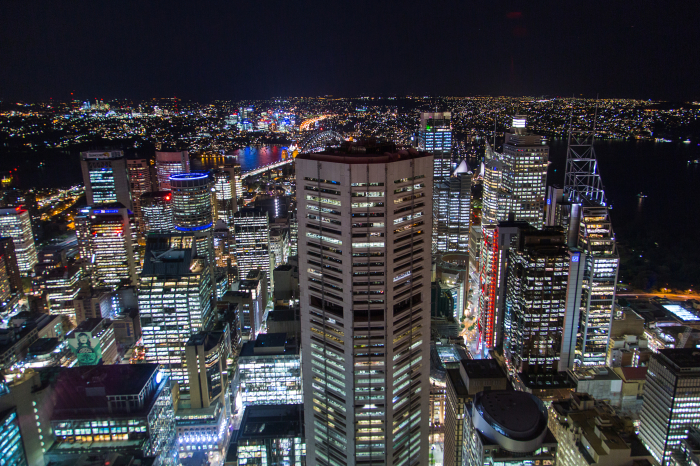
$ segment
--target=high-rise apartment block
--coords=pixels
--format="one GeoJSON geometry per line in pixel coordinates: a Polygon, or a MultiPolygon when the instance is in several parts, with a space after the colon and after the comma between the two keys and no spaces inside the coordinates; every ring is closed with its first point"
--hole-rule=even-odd
{"type": "Polygon", "coordinates": [[[158,184],[158,190],[163,191],[170,191],[170,176],[175,174],[188,173],[190,170],[190,161],[188,151],[156,151],[156,173],[158,184]]]}
{"type": "Polygon", "coordinates": [[[131,210],[132,204],[130,189],[130,184],[127,169],[126,160],[122,151],[89,151],[81,153],[81,165],[86,192],[88,206],[100,206],[106,204],[120,203],[131,210]]]}
{"type": "Polygon", "coordinates": [[[0,236],[12,238],[14,248],[14,252],[19,270],[22,275],[27,276],[33,272],[33,268],[38,262],[34,239],[29,212],[21,206],[16,207],[0,209],[0,236]]]}
{"type": "Polygon", "coordinates": [[[686,349],[664,349],[652,355],[648,368],[642,410],[640,416],[640,439],[661,466],[671,464],[672,457],[680,455],[681,442],[687,437],[691,426],[697,426],[700,421],[700,352],[694,348],[686,349]]]}
{"type": "Polygon", "coordinates": [[[472,175],[464,159],[453,174],[449,179],[448,204],[448,209],[446,223],[446,230],[445,235],[438,227],[438,250],[450,253],[468,253],[471,221],[471,191],[472,185],[471,181],[472,175]],[[442,243],[443,236],[445,239],[444,250],[442,243]]]}
{"type": "Polygon", "coordinates": [[[221,168],[213,171],[215,195],[215,200],[217,215],[217,220],[222,220],[227,225],[231,225],[233,221],[233,215],[237,210],[236,190],[234,177],[230,170],[221,168]]]}
{"type": "Polygon", "coordinates": [[[192,235],[180,234],[176,235],[151,235],[147,238],[145,259],[141,276],[138,300],[143,338],[147,361],[157,363],[172,374],[173,379],[177,381],[185,392],[189,392],[189,380],[187,376],[185,356],[185,345],[192,335],[207,329],[213,317],[212,308],[213,285],[212,278],[206,257],[199,254],[196,238],[192,235]]]}
{"type": "Polygon", "coordinates": [[[432,218],[432,154],[412,150],[396,152],[393,145],[368,142],[346,144],[340,148],[296,156],[299,224],[300,275],[304,396],[307,442],[307,462],[311,465],[407,465],[428,464],[430,271],[432,218]]]}

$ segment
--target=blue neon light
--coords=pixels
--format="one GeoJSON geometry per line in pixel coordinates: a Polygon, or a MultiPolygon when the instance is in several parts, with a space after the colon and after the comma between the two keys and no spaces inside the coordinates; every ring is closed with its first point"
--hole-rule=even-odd
{"type": "Polygon", "coordinates": [[[578,253],[577,253],[572,256],[572,262],[579,262],[580,258],[580,254],[578,253]]]}
{"type": "Polygon", "coordinates": [[[98,210],[94,211],[95,214],[112,213],[119,213],[119,210],[117,209],[110,209],[106,210],[98,210]]]}
{"type": "Polygon", "coordinates": [[[189,231],[198,231],[205,230],[212,227],[214,223],[210,223],[208,224],[203,226],[186,228],[187,227],[180,227],[176,226],[174,227],[176,230],[184,232],[189,231]]]}
{"type": "Polygon", "coordinates": [[[183,173],[173,174],[168,177],[172,180],[189,179],[204,179],[209,177],[209,172],[192,172],[190,173],[183,173]]]}

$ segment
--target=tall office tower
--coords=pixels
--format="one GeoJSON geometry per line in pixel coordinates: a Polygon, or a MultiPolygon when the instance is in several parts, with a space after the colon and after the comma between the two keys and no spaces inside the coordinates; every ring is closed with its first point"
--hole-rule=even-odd
{"type": "Polygon", "coordinates": [[[527,231],[530,227],[526,222],[500,222],[502,223],[482,225],[482,240],[479,267],[479,280],[478,325],[481,353],[485,356],[492,348],[501,347],[503,341],[503,326],[505,310],[506,275],[506,261],[513,239],[522,231],[527,231]]]}
{"type": "Polygon", "coordinates": [[[619,263],[614,235],[607,207],[583,207],[581,210],[578,240],[578,247],[585,256],[585,266],[581,281],[582,285],[578,339],[576,350],[576,364],[586,366],[604,366],[610,335],[610,330],[615,304],[615,294],[619,263]]]}
{"type": "Polygon", "coordinates": [[[34,267],[38,261],[34,240],[29,212],[21,206],[16,207],[0,209],[0,237],[8,237],[12,238],[14,249],[16,255],[17,265],[21,274],[27,276],[32,273],[34,267]]]}
{"type": "Polygon", "coordinates": [[[20,430],[20,426],[16,408],[13,408],[8,410],[0,412],[0,454],[4,465],[13,466],[24,466],[28,464],[22,437],[20,430]]]}
{"type": "Polygon", "coordinates": [[[526,133],[526,118],[522,116],[514,116],[510,133],[506,133],[502,157],[504,169],[502,181],[505,190],[511,194],[509,210],[509,220],[524,221],[537,228],[542,228],[544,221],[544,210],[546,190],[546,182],[549,154],[549,147],[543,144],[541,136],[526,133]]]}
{"type": "Polygon", "coordinates": [[[511,194],[505,190],[503,183],[504,164],[501,158],[502,156],[494,151],[487,141],[483,171],[482,217],[481,221],[483,225],[496,223],[508,219],[508,211],[510,204],[511,194]]]}
{"type": "MultiPolygon", "coordinates": [[[[472,174],[467,165],[466,161],[462,161],[449,181],[448,208],[445,239],[446,239],[445,252],[469,253],[469,242],[471,219],[471,182],[472,174]]],[[[438,228],[438,241],[440,245],[442,233],[438,228]]]]}
{"type": "Polygon", "coordinates": [[[172,193],[169,191],[155,191],[142,194],[140,201],[142,213],[143,227],[144,236],[151,233],[170,233],[174,232],[173,222],[172,201],[172,193]]]}
{"type": "Polygon", "coordinates": [[[131,210],[132,204],[126,161],[122,151],[87,151],[81,153],[81,165],[88,206],[98,206],[106,204],[120,203],[131,210]]]}
{"type": "Polygon", "coordinates": [[[210,172],[194,172],[170,175],[170,184],[172,197],[173,227],[176,232],[190,233],[196,237],[198,242],[198,251],[208,258],[209,265],[213,273],[213,266],[215,259],[212,236],[214,225],[214,180],[210,172]]]}
{"type": "Polygon", "coordinates": [[[199,253],[197,241],[194,235],[185,234],[159,235],[155,234],[147,236],[146,247],[146,255],[141,275],[138,301],[142,330],[143,343],[146,349],[146,361],[160,364],[180,385],[185,392],[189,392],[189,380],[186,367],[186,344],[192,335],[208,329],[213,317],[212,307],[213,283],[205,255],[199,253]]]}
{"type": "Polygon", "coordinates": [[[237,205],[234,181],[230,172],[224,169],[217,169],[213,171],[217,219],[226,223],[226,225],[231,225],[233,221],[233,215],[237,210],[237,205]]]}
{"type": "Polygon", "coordinates": [[[15,250],[14,242],[11,237],[0,237],[0,255],[4,256],[5,266],[9,280],[11,293],[17,293],[22,291],[21,275],[19,270],[17,254],[15,250]]]}
{"type": "Polygon", "coordinates": [[[433,252],[438,253],[447,252],[447,232],[449,220],[449,179],[452,172],[452,145],[451,112],[422,112],[420,116],[420,124],[417,139],[419,150],[432,152],[434,157],[433,162],[433,204],[432,214],[433,218],[432,247],[433,252]]]}
{"type": "Polygon", "coordinates": [[[562,229],[554,227],[540,231],[522,231],[509,251],[504,326],[504,353],[509,362],[512,371],[529,375],[553,374],[559,371],[559,362],[562,349],[562,334],[565,320],[569,263],[570,257],[565,235],[562,229]]]}
{"type": "Polygon", "coordinates": [[[258,209],[244,208],[234,214],[232,232],[234,244],[233,249],[238,269],[239,279],[244,279],[251,270],[259,269],[265,272],[268,282],[268,289],[273,289],[273,278],[272,273],[274,261],[270,253],[270,238],[269,219],[266,212],[258,209]]]}
{"type": "Polygon", "coordinates": [[[682,440],[686,438],[691,426],[697,426],[700,422],[700,361],[697,348],[663,349],[652,355],[648,368],[642,410],[640,416],[640,438],[647,448],[661,465],[670,465],[673,456],[679,455],[682,440]]]}
{"type": "Polygon", "coordinates": [[[188,151],[156,151],[156,173],[158,184],[158,190],[163,191],[170,191],[170,176],[175,174],[186,173],[190,172],[190,163],[188,151]]]}
{"type": "Polygon", "coordinates": [[[136,221],[136,226],[140,238],[144,233],[143,217],[141,209],[141,195],[152,190],[149,164],[147,159],[127,159],[127,168],[131,192],[133,209],[136,221]]]}
{"type": "Polygon", "coordinates": [[[101,206],[100,208],[87,208],[82,210],[80,216],[76,217],[76,233],[78,237],[78,243],[84,275],[91,275],[92,286],[98,288],[105,287],[115,289],[123,285],[130,286],[136,286],[138,279],[137,273],[138,255],[135,249],[136,239],[136,233],[133,224],[133,214],[121,204],[116,203],[101,206]]]}
{"type": "Polygon", "coordinates": [[[5,307],[10,300],[11,296],[11,291],[10,278],[7,272],[6,257],[0,254],[0,310],[4,312],[5,311],[5,307]]]}
{"type": "Polygon", "coordinates": [[[307,460],[309,465],[401,465],[428,464],[430,275],[432,218],[432,154],[410,150],[397,152],[392,144],[345,143],[341,148],[296,156],[296,171],[298,191],[299,239],[300,274],[304,403],[307,429],[307,460]]]}

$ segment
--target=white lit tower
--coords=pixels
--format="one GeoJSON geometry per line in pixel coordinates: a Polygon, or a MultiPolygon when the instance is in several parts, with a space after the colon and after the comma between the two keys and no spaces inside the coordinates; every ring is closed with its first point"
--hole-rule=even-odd
{"type": "Polygon", "coordinates": [[[173,224],[172,203],[172,193],[169,191],[152,191],[142,195],[140,200],[142,212],[143,226],[143,231],[144,235],[151,233],[170,233],[174,232],[173,224]]]}
{"type": "Polygon", "coordinates": [[[0,209],[0,237],[8,237],[12,238],[18,267],[20,272],[23,276],[27,276],[34,272],[34,266],[38,262],[34,239],[29,212],[22,206],[0,209]]]}
{"type": "Polygon", "coordinates": [[[227,225],[232,225],[233,219],[233,215],[237,210],[236,193],[235,180],[231,170],[221,168],[213,170],[216,207],[217,215],[217,220],[221,220],[227,225]]]}
{"type": "Polygon", "coordinates": [[[189,381],[186,364],[186,342],[196,333],[209,329],[213,314],[211,297],[214,287],[206,256],[198,253],[196,237],[190,233],[165,235],[152,234],[147,237],[144,263],[140,278],[138,301],[146,362],[157,363],[164,369],[172,374],[173,379],[179,383],[182,391],[189,392],[189,381]]]}
{"type": "Polygon", "coordinates": [[[243,208],[233,215],[233,225],[230,231],[233,243],[232,251],[235,258],[238,270],[238,276],[240,280],[245,279],[251,270],[259,269],[265,272],[268,282],[268,290],[272,290],[274,286],[273,279],[274,260],[270,250],[270,224],[267,212],[261,209],[249,208],[243,208]]]}
{"type": "Polygon", "coordinates": [[[432,208],[432,154],[413,150],[397,151],[392,144],[354,142],[321,152],[297,155],[296,162],[298,195],[300,276],[304,396],[308,465],[427,465],[429,450],[429,345],[432,208]]]}
{"type": "Polygon", "coordinates": [[[420,117],[420,124],[418,134],[418,150],[432,152],[434,157],[432,170],[434,182],[433,203],[433,230],[432,234],[433,252],[440,253],[447,253],[447,234],[449,219],[449,180],[452,173],[452,143],[451,112],[421,112],[420,117]]]}

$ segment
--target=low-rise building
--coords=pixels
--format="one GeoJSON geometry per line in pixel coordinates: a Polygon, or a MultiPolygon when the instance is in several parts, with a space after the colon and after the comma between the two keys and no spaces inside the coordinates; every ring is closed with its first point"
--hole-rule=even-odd
{"type": "Polygon", "coordinates": [[[284,404],[282,405],[267,405],[251,406],[246,408],[239,430],[235,432],[228,450],[225,466],[235,466],[246,464],[302,466],[306,464],[306,449],[303,418],[303,404],[284,404]]]}
{"type": "Polygon", "coordinates": [[[549,426],[558,443],[558,464],[570,466],[588,466],[592,465],[609,466],[639,466],[643,464],[651,465],[652,457],[636,436],[633,424],[618,417],[607,403],[596,400],[586,393],[572,393],[569,399],[552,402],[549,409],[549,426]]]}
{"type": "Polygon", "coordinates": [[[287,334],[260,334],[256,340],[245,343],[242,348],[239,359],[238,374],[240,402],[242,406],[280,404],[289,404],[302,403],[302,393],[300,359],[299,349],[296,342],[287,339],[287,334]]]}
{"type": "Polygon", "coordinates": [[[134,364],[130,365],[103,365],[65,369],[61,370],[54,385],[55,404],[51,420],[51,426],[55,442],[45,455],[49,461],[61,461],[77,459],[84,454],[94,452],[100,454],[110,451],[156,457],[155,466],[168,464],[176,457],[175,440],[175,427],[171,386],[168,376],[160,370],[157,364],[134,364]]]}

